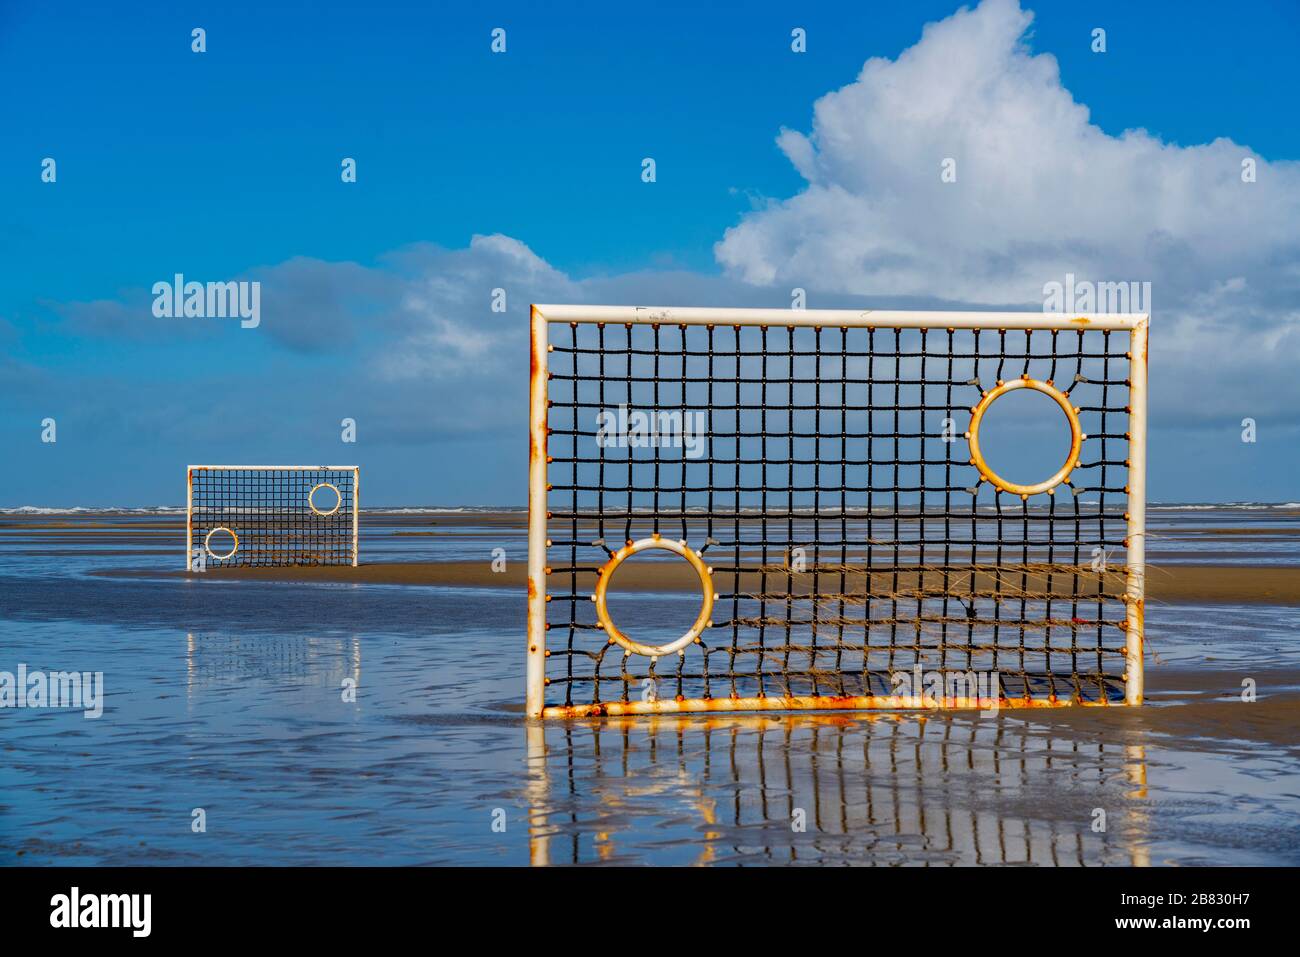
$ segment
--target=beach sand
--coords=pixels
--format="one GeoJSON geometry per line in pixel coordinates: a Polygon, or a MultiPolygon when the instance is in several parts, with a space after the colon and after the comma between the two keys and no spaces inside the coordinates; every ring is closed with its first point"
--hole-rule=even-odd
{"type": "MultiPolygon", "coordinates": [[[[184,515],[133,516],[98,512],[91,515],[7,515],[0,519],[0,545],[22,542],[51,556],[67,549],[93,547],[110,556],[113,545],[131,546],[151,566],[95,570],[92,575],[127,578],[184,577],[189,574],[151,559],[173,553],[165,547],[184,538],[184,515]]],[[[335,566],[209,568],[204,574],[213,579],[518,589],[526,589],[526,566],[522,560],[511,560],[504,571],[496,572],[488,561],[413,561],[363,563],[359,567],[335,566]]],[[[1300,605],[1300,565],[1150,563],[1145,590],[1148,602],[1167,603],[1300,605]]],[[[362,513],[364,528],[382,527],[394,540],[412,541],[502,536],[502,542],[522,540],[527,516],[521,511],[472,511],[440,513],[362,513]]],[[[1286,524],[1273,527],[1229,526],[1200,527],[1181,519],[1152,536],[1155,541],[1203,541],[1207,546],[1198,556],[1220,558],[1212,543],[1240,538],[1295,539],[1300,533],[1294,514],[1278,511],[1269,518],[1286,524]]],[[[618,570],[615,587],[634,592],[699,591],[700,582],[685,562],[630,560],[618,570]]],[[[1067,573],[1055,573],[1050,584],[1043,574],[1032,571],[1025,580],[1013,567],[999,574],[1001,594],[1031,593],[1068,595],[1072,584],[1067,573]]],[[[889,575],[872,575],[871,594],[902,593],[921,584],[932,591],[939,581],[936,573],[927,573],[924,583],[905,575],[896,586],[889,575]]],[[[950,575],[947,585],[957,595],[972,589],[969,573],[950,575]]],[[[763,587],[758,575],[741,576],[740,591],[753,594],[763,587]]],[[[866,590],[865,574],[859,572],[846,575],[845,590],[866,590]]],[[[576,587],[589,592],[595,583],[594,571],[577,575],[576,587]]],[[[784,587],[785,575],[779,571],[767,578],[766,592],[784,587]]],[[[803,593],[811,583],[811,575],[796,576],[793,593],[803,593]]],[[[1121,594],[1124,585],[1119,576],[1110,576],[1106,591],[1121,594]]],[[[994,581],[982,572],[973,584],[978,590],[993,587],[994,581]]],[[[571,579],[560,574],[552,578],[555,589],[569,587],[571,579]]],[[[719,571],[714,581],[730,590],[731,576],[719,571]]],[[[821,572],[820,582],[838,581],[837,571],[821,572]]],[[[721,565],[733,559],[718,555],[711,559],[721,565]]]]}
{"type": "MultiPolygon", "coordinates": [[[[998,712],[782,712],[586,718],[523,724],[525,538],[522,512],[362,515],[362,565],[181,571],[184,516],[0,516],[0,555],[12,563],[0,590],[27,660],[93,660],[115,677],[115,722],[91,730],[106,735],[69,777],[44,728],[33,724],[19,755],[48,782],[26,807],[23,850],[32,861],[65,862],[86,824],[48,825],[49,820],[74,821],[90,802],[99,833],[131,833],[130,846],[100,837],[87,842],[104,861],[131,860],[143,847],[171,849],[173,827],[149,831],[154,817],[102,809],[101,795],[116,787],[180,793],[192,783],[190,740],[201,734],[210,773],[246,781],[285,806],[307,806],[320,795],[318,768],[357,783],[352,791],[330,791],[306,840],[268,851],[254,826],[227,829],[204,860],[319,863],[343,847],[393,859],[392,828],[368,832],[362,824],[377,806],[390,815],[414,794],[399,832],[440,848],[448,860],[482,863],[481,832],[465,838],[430,811],[426,791],[456,809],[484,794],[529,794],[537,816],[598,821],[614,802],[621,822],[609,830],[628,862],[675,863],[717,853],[727,860],[768,860],[776,854],[823,862],[893,863],[915,859],[975,863],[1270,863],[1296,860],[1295,786],[1287,777],[1300,753],[1300,668],[1293,650],[1295,612],[1271,606],[1300,606],[1300,564],[1285,565],[1300,522],[1272,513],[1262,529],[1240,516],[1163,521],[1159,537],[1194,543],[1165,552],[1147,571],[1147,599],[1164,628],[1149,636],[1144,707],[1003,709],[998,712]],[[365,664],[366,702],[338,733],[296,735],[304,706],[333,722],[340,669],[365,664]],[[816,852],[792,841],[786,796],[813,794],[821,811],[816,852]],[[702,833],[693,807],[682,805],[694,795],[735,811],[702,833]],[[1087,830],[1099,805],[1115,815],[1108,844],[1087,830]],[[184,724],[157,744],[160,707],[184,724]],[[365,779],[351,772],[358,753],[380,756],[365,779]],[[504,572],[494,573],[487,554],[500,545],[512,556],[504,572]],[[526,763],[511,756],[540,741],[544,757],[526,763]],[[412,753],[435,778],[411,776],[412,753]],[[180,777],[158,777],[153,767],[175,768],[180,777]],[[1257,689],[1258,699],[1244,704],[1243,687],[1257,689]],[[250,583],[207,589],[205,581],[250,583]],[[1202,604],[1244,606],[1206,612],[1202,604]],[[624,774],[609,774],[613,755],[624,774]]],[[[638,556],[619,569],[614,590],[698,595],[699,581],[685,562],[638,556]]],[[[872,576],[847,572],[845,587],[885,592],[935,584],[936,573],[872,576]]],[[[585,864],[601,859],[562,822],[549,845],[550,860],[585,864]]],[[[595,569],[550,577],[550,593],[590,593],[595,569]]],[[[995,584],[983,573],[949,577],[957,595],[995,584]]],[[[1022,576],[1002,569],[998,591],[1014,596],[1022,576]]],[[[1022,584],[1028,592],[1049,590],[1045,575],[1033,571],[1022,584]]],[[[839,588],[839,572],[819,571],[819,586],[839,588]]],[[[1071,577],[1056,571],[1050,591],[1059,594],[1071,577]]],[[[741,578],[742,591],[765,587],[752,573],[741,578]]],[[[730,575],[719,569],[714,588],[731,590],[730,575]]],[[[783,588],[787,575],[775,572],[764,590],[783,588]]],[[[721,567],[732,556],[705,554],[721,567]]]]}
{"type": "MultiPolygon", "coordinates": [[[[461,562],[366,563],[357,567],[329,566],[210,568],[201,574],[214,579],[292,582],[325,582],[393,585],[508,588],[526,588],[526,563],[512,560],[503,572],[495,572],[487,561],[461,562]]],[[[1175,603],[1300,605],[1300,567],[1266,567],[1191,565],[1170,565],[1148,569],[1146,592],[1148,601],[1175,603]]],[[[701,582],[685,562],[627,562],[616,572],[615,587],[634,592],[699,591],[701,582]]],[[[92,573],[112,577],[187,577],[183,570],[113,569],[92,573]]],[[[1001,593],[1017,595],[1021,576],[1013,570],[1002,574],[1001,593]]],[[[873,575],[872,594],[885,594],[894,590],[888,574],[873,575]]],[[[1041,573],[1030,573],[1027,582],[1027,593],[1046,592],[1047,580],[1041,573]]],[[[1052,583],[1053,595],[1069,595],[1069,575],[1057,572],[1052,583]]],[[[758,574],[741,575],[740,587],[743,592],[757,592],[761,586],[758,574]]],[[[951,575],[954,595],[970,588],[969,575],[951,575]]],[[[862,590],[864,574],[846,574],[846,588],[862,590]]],[[[596,580],[593,572],[585,572],[577,577],[578,588],[590,589],[596,580]]],[[[784,586],[785,576],[779,573],[768,576],[767,593],[784,586]]],[[[902,576],[898,592],[916,587],[915,576],[902,576]]],[[[801,593],[812,575],[796,576],[794,594],[801,593]]],[[[992,587],[993,579],[980,574],[975,582],[978,589],[992,587]]],[[[556,588],[568,587],[568,576],[551,576],[556,588]]],[[[838,574],[823,571],[821,582],[834,581],[838,588],[838,574]]],[[[1122,592],[1122,583],[1117,577],[1107,591],[1122,592]]],[[[927,573],[925,585],[932,588],[938,573],[927,573]]],[[[731,577],[719,575],[715,582],[731,584],[731,577]]]]}

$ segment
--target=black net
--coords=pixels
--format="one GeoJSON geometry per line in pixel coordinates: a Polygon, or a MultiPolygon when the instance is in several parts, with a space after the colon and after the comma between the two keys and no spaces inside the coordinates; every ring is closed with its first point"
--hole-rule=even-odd
{"type": "MultiPolygon", "coordinates": [[[[867,696],[929,691],[958,696],[976,680],[982,696],[1110,701],[1123,696],[1129,335],[1111,331],[582,324],[551,324],[548,380],[548,706],[663,698],[867,696]],[[701,641],[659,659],[629,653],[606,638],[591,599],[599,570],[624,543],[656,535],[684,541],[708,563],[718,598],[701,641]],[[1068,484],[1024,500],[981,479],[964,436],[982,392],[1020,375],[1055,383],[1076,408],[1086,440],[1068,484]]],[[[634,562],[647,588],[681,582],[682,558],[649,550],[621,566],[611,593],[634,562]]],[[[636,641],[648,622],[617,619],[618,627],[636,641]]]]}
{"type": "Polygon", "coordinates": [[[189,546],[192,559],[201,553],[208,566],[261,566],[353,564],[355,551],[354,512],[355,481],[353,469],[317,469],[194,468],[191,473],[191,524],[189,546]]]}

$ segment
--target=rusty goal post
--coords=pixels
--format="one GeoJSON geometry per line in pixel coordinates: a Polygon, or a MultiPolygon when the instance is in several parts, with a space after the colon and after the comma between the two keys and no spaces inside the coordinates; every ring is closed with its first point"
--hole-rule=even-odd
{"type": "Polygon", "coordinates": [[[530,459],[526,714],[545,718],[717,711],[831,710],[1141,704],[1142,690],[1148,315],[534,305],[531,311],[530,459]],[[1059,407],[1064,460],[1053,474],[1020,484],[1000,474],[979,443],[986,411],[1004,395],[1028,388],[1059,407]],[[649,581],[686,583],[699,598],[699,614],[680,634],[650,638],[647,620],[614,619],[608,601],[626,564],[649,581]]]}

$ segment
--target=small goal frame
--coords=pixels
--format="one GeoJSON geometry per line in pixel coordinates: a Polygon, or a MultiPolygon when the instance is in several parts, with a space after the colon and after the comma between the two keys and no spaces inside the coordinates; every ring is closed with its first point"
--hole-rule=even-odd
{"type": "MultiPolygon", "coordinates": [[[[185,555],[185,570],[191,571],[194,516],[194,475],[200,471],[242,471],[265,472],[277,471],[298,472],[352,472],[351,519],[352,533],[350,566],[357,567],[359,558],[359,465],[266,465],[194,464],[187,466],[186,477],[187,493],[185,555]]],[[[337,513],[342,503],[342,494],[331,483],[323,481],[315,484],[308,495],[307,508],[321,517],[329,517],[337,513]],[[311,500],[311,496],[322,487],[332,488],[339,497],[338,502],[331,511],[320,511],[311,500]]],[[[239,537],[232,529],[225,529],[235,536],[235,549],[239,544],[239,537]]],[[[233,550],[228,557],[233,557],[233,550]]]]}

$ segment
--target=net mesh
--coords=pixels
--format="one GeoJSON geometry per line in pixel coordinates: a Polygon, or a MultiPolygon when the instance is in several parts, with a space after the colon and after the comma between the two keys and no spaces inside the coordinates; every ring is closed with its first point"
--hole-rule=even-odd
{"type": "MultiPolygon", "coordinates": [[[[1107,701],[1123,698],[1129,373],[1128,333],[1103,330],[920,329],[552,323],[548,379],[547,705],[586,705],[657,698],[868,696],[907,693],[903,676],[947,695],[978,679],[980,695],[1107,701]],[[717,601],[700,641],[660,659],[631,654],[607,639],[591,600],[599,570],[621,546],[655,534],[687,542],[709,565],[717,601]],[[964,436],[983,391],[1022,375],[1055,383],[1076,409],[1086,440],[1068,484],[1024,500],[981,479],[964,436]]],[[[664,585],[686,565],[680,557],[648,550],[619,569],[643,562],[642,578],[664,585]]],[[[616,620],[635,641],[647,621],[616,620]]]]}
{"type": "Polygon", "coordinates": [[[352,469],[289,469],[195,468],[191,471],[190,556],[202,553],[208,566],[261,566],[353,564],[355,550],[354,516],[355,474],[352,469]]]}

